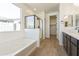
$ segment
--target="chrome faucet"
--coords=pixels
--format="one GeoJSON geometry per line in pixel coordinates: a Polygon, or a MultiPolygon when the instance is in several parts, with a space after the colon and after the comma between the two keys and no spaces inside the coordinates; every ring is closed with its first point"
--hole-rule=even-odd
{"type": "Polygon", "coordinates": [[[78,30],[79,28],[79,27],[76,27],[75,30],[78,30]]]}
{"type": "Polygon", "coordinates": [[[79,27],[76,27],[75,30],[78,30],[77,32],[79,33],[79,27]]]}

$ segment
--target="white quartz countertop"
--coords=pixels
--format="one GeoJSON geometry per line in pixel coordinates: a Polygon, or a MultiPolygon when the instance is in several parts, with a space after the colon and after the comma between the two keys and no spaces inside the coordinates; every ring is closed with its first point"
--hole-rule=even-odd
{"type": "Polygon", "coordinates": [[[64,30],[63,32],[69,35],[74,38],[78,39],[79,41],[79,34],[75,29],[74,31],[70,30],[64,30]]]}

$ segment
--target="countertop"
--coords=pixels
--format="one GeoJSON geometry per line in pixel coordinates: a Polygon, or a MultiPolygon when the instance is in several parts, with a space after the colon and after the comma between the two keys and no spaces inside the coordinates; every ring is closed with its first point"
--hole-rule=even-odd
{"type": "Polygon", "coordinates": [[[74,38],[78,39],[79,41],[79,33],[75,30],[63,30],[63,32],[69,35],[74,38]]]}

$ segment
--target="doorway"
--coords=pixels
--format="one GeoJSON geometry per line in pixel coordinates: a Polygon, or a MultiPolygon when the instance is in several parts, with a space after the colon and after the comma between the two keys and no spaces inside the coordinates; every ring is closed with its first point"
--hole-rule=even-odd
{"type": "Polygon", "coordinates": [[[57,36],[57,24],[56,21],[57,23],[56,17],[57,19],[56,15],[52,15],[54,16],[50,16],[50,37],[55,36],[57,36]]]}

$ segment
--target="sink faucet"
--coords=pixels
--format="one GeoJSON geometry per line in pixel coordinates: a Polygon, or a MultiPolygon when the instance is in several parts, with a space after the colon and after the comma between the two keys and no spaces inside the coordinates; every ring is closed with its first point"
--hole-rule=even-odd
{"type": "Polygon", "coordinates": [[[79,33],[79,27],[76,27],[75,30],[78,30],[77,32],[79,33]]]}
{"type": "Polygon", "coordinates": [[[79,34],[79,27],[77,29],[79,34]]]}
{"type": "Polygon", "coordinates": [[[75,30],[77,30],[78,34],[79,32],[79,27],[76,27],[75,30]]]}
{"type": "Polygon", "coordinates": [[[75,30],[78,30],[79,28],[79,27],[76,27],[75,30]]]}

